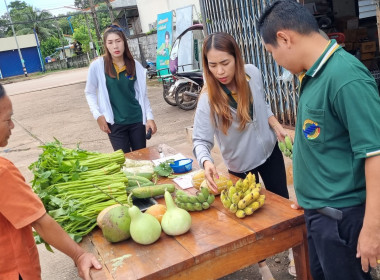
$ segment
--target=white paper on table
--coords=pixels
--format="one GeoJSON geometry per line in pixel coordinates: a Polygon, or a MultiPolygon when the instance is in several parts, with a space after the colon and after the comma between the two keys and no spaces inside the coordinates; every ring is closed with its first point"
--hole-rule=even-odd
{"type": "Polygon", "coordinates": [[[155,166],[157,166],[161,163],[166,161],[172,159],[175,161],[176,160],[184,159],[186,158],[183,154],[179,153],[175,154],[171,156],[167,156],[159,159],[152,160],[152,162],[153,162],[155,166]]]}
{"type": "Polygon", "coordinates": [[[183,189],[187,189],[193,187],[192,180],[193,175],[198,171],[193,171],[193,172],[185,174],[185,175],[174,178],[173,181],[177,184],[183,189]]]}

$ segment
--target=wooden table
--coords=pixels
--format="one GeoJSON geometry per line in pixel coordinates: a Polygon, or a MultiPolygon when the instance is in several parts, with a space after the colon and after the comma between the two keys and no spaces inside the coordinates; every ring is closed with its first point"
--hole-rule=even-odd
{"type": "MultiPolygon", "coordinates": [[[[305,223],[302,210],[292,210],[290,206],[291,202],[279,196],[264,190],[266,201],[263,207],[250,216],[240,219],[223,207],[218,196],[210,209],[199,212],[191,212],[192,224],[190,231],[184,235],[172,237],[162,233],[158,241],[150,245],[141,245],[136,243],[131,239],[118,243],[111,244],[105,240],[100,229],[96,228],[93,232],[84,238],[80,245],[88,251],[98,256],[103,265],[103,269],[99,271],[91,270],[92,279],[195,279],[216,279],[258,262],[263,259],[284,251],[292,247],[294,255],[297,274],[297,279],[312,279],[310,273],[308,259],[305,223]]],[[[146,159],[150,160],[159,158],[158,147],[151,147],[126,154],[126,157],[133,159],[146,159]]],[[[163,151],[166,156],[177,152],[164,145],[163,151]]],[[[160,198],[158,202],[164,204],[164,200],[160,198]]],[[[166,178],[163,182],[169,182],[166,178]]]]}

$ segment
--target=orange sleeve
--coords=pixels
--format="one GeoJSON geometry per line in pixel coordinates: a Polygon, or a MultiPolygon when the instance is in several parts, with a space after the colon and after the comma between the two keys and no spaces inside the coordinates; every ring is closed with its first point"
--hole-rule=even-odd
{"type": "Polygon", "coordinates": [[[46,213],[44,206],[38,196],[33,191],[30,186],[26,183],[24,178],[18,169],[9,161],[0,157],[0,213],[17,229],[18,229],[30,224],[41,217],[46,213]]]}

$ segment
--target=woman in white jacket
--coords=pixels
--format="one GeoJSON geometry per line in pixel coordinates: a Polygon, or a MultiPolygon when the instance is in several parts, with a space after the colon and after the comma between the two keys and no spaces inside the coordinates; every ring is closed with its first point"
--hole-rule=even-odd
{"type": "Polygon", "coordinates": [[[116,25],[112,25],[105,30],[103,37],[103,42],[105,51],[105,55],[92,62],[89,69],[85,91],[88,104],[93,115],[102,131],[108,134],[109,138],[114,150],[122,149],[125,153],[146,147],[146,135],[149,131],[153,135],[157,130],[149,100],[147,96],[146,71],[138,61],[134,60],[128,47],[127,41],[122,29],[116,25]]]}

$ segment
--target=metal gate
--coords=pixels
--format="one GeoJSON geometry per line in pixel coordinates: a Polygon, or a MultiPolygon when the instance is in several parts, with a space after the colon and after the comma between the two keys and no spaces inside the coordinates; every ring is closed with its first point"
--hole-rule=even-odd
{"type": "Polygon", "coordinates": [[[245,63],[253,64],[260,69],[263,77],[264,89],[267,101],[271,106],[273,113],[282,124],[286,126],[294,126],[296,119],[296,110],[298,102],[298,80],[293,78],[289,83],[280,79],[284,69],[278,66],[269,53],[265,49],[260,40],[259,34],[257,26],[257,22],[262,12],[272,1],[268,0],[200,0],[202,16],[203,21],[206,25],[206,30],[208,34],[221,31],[229,33],[235,38],[239,45],[242,52],[245,63]]]}

